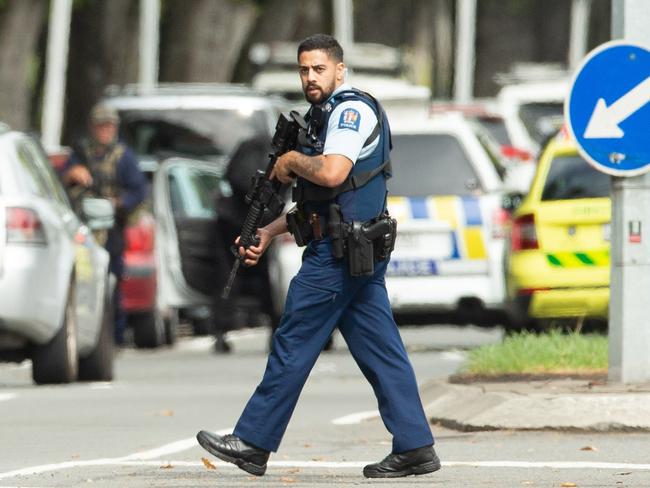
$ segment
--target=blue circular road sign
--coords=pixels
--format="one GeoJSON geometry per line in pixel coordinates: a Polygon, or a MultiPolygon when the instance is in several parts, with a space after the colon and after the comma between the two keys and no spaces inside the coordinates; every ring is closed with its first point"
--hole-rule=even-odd
{"type": "Polygon", "coordinates": [[[565,114],[571,132],[583,157],[599,170],[614,176],[635,176],[650,170],[650,52],[647,48],[624,41],[613,41],[602,45],[589,53],[576,73],[565,106],[565,114]]]}

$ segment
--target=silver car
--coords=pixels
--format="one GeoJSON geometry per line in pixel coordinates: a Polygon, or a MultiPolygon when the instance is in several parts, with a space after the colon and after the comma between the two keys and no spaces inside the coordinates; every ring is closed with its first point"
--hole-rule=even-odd
{"type": "Polygon", "coordinates": [[[87,199],[82,202],[87,218],[87,225],[83,224],[73,211],[64,191],[39,144],[28,135],[0,127],[0,360],[19,361],[30,358],[33,365],[33,378],[36,383],[66,383],[76,380],[111,380],[113,372],[113,327],[111,298],[115,280],[109,280],[108,253],[94,240],[93,231],[112,226],[113,210],[109,200],[87,199]]]}

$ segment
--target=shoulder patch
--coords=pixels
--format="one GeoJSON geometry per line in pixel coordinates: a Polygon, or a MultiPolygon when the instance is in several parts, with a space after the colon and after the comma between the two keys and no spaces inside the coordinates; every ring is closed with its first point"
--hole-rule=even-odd
{"type": "Polygon", "coordinates": [[[354,130],[358,132],[359,130],[361,116],[359,112],[355,109],[351,108],[346,108],[341,114],[338,126],[338,128],[345,128],[354,130]]]}

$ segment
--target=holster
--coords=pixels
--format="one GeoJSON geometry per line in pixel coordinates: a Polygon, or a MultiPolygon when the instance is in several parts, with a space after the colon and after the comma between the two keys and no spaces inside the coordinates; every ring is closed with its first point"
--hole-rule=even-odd
{"type": "Polygon", "coordinates": [[[386,212],[380,216],[365,222],[354,221],[350,223],[343,222],[340,206],[332,203],[329,211],[328,230],[332,243],[332,253],[335,258],[348,257],[350,276],[366,276],[374,274],[374,263],[388,259],[394,248],[397,228],[396,221],[386,212]]]}
{"type": "Polygon", "coordinates": [[[313,238],[313,229],[306,216],[299,205],[286,213],[286,221],[288,230],[293,236],[298,246],[303,247],[307,245],[313,238]]]}

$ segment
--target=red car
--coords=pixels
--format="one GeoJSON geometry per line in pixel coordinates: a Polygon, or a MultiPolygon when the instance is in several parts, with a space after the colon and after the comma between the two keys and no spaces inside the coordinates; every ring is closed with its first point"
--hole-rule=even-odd
{"type": "Polygon", "coordinates": [[[154,252],[155,222],[153,215],[146,211],[141,211],[137,221],[126,227],[125,236],[124,269],[123,279],[121,283],[122,305],[127,315],[128,324],[133,330],[134,342],[137,347],[153,348],[163,343],[172,344],[175,340],[175,327],[172,320],[165,320],[157,305],[157,271],[154,252]]]}

